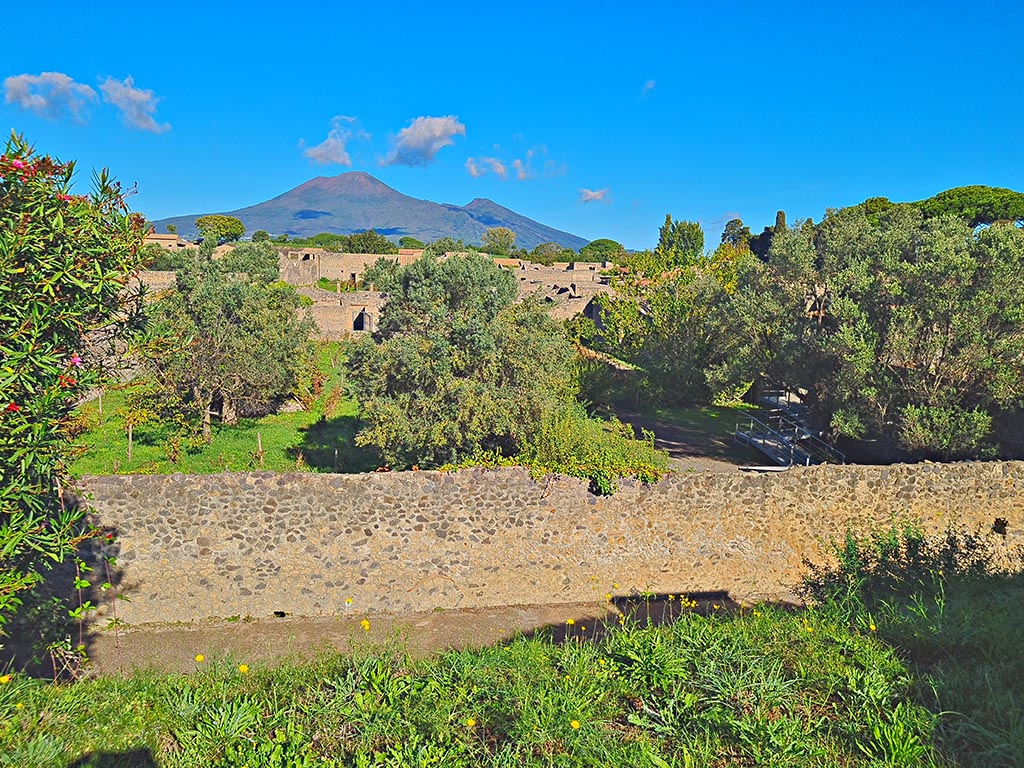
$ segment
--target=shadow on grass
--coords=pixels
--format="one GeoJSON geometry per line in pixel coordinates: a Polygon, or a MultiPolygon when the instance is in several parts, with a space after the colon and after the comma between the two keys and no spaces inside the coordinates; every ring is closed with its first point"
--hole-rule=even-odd
{"type": "Polygon", "coordinates": [[[68,768],[157,768],[157,764],[151,750],[147,748],[140,748],[121,752],[97,752],[89,754],[69,765],[68,768]]]}
{"type": "MultiPolygon", "coordinates": [[[[115,528],[103,525],[78,546],[78,561],[69,557],[43,573],[43,580],[23,595],[23,603],[4,628],[6,635],[0,648],[0,669],[14,669],[34,677],[65,681],[80,679],[88,674],[88,660],[95,645],[98,624],[102,623],[117,631],[117,604],[120,599],[129,599],[135,585],[125,581],[123,571],[117,564],[120,548],[115,528]],[[88,584],[81,589],[74,588],[79,578],[88,584]],[[74,616],[76,609],[81,617],[74,616]]],[[[66,498],[71,504],[80,501],[69,494],[66,498]]]]}
{"type": "MultiPolygon", "coordinates": [[[[693,613],[705,616],[733,614],[742,610],[744,606],[735,600],[724,589],[685,593],[655,593],[626,595],[612,597],[607,614],[599,618],[574,617],[562,624],[544,626],[521,634],[525,637],[541,636],[555,643],[584,640],[600,641],[623,622],[631,626],[646,627],[659,627],[673,624],[682,614],[693,613]]],[[[791,603],[775,602],[765,604],[788,610],[799,609],[797,605],[791,603]]]]}
{"type": "Polygon", "coordinates": [[[381,465],[376,452],[356,446],[354,440],[360,424],[357,416],[344,416],[329,418],[322,416],[318,421],[301,429],[302,439],[296,447],[288,449],[289,456],[320,472],[343,473],[353,473],[372,472],[381,465]]]}

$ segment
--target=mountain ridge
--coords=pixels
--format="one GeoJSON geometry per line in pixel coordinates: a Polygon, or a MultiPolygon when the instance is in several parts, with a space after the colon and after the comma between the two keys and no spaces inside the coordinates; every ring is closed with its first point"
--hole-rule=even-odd
{"type": "MultiPolygon", "coordinates": [[[[486,198],[475,198],[464,206],[415,198],[403,194],[366,172],[353,171],[331,176],[318,176],[266,201],[231,211],[217,212],[239,218],[249,233],[262,229],[274,236],[285,234],[295,237],[309,237],[322,232],[350,234],[371,229],[392,239],[408,236],[427,242],[444,237],[459,239],[469,244],[479,244],[488,228],[502,226],[516,231],[518,246],[530,249],[543,242],[553,242],[577,250],[588,243],[587,239],[540,223],[486,198]]],[[[153,222],[158,231],[166,231],[167,225],[175,225],[180,235],[187,238],[199,236],[194,219],[209,213],[162,218],[153,222]]]]}

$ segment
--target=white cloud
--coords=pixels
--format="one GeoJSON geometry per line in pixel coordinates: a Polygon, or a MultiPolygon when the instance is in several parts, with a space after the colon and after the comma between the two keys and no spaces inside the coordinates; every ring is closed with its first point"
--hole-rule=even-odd
{"type": "Polygon", "coordinates": [[[130,127],[155,133],[161,133],[171,129],[170,123],[157,123],[154,116],[159,99],[152,90],[136,88],[132,77],[128,76],[121,82],[109,76],[100,86],[105,101],[112,104],[121,110],[124,122],[130,127]]]}
{"type": "Polygon", "coordinates": [[[38,75],[25,74],[7,77],[4,82],[6,101],[42,117],[50,119],[58,119],[68,115],[76,122],[83,123],[88,117],[88,103],[97,99],[96,91],[88,85],[78,83],[66,74],[58,72],[43,72],[38,75]]]}
{"type": "MultiPolygon", "coordinates": [[[[339,115],[332,118],[328,137],[318,145],[306,148],[302,151],[304,156],[319,164],[338,164],[348,167],[353,164],[347,150],[347,144],[352,138],[363,139],[369,139],[370,135],[356,126],[358,122],[357,118],[343,115],[339,115]]],[[[304,147],[304,141],[300,141],[300,147],[304,147]]]]}
{"type": "Polygon", "coordinates": [[[585,204],[596,201],[607,203],[611,201],[607,197],[609,193],[609,188],[604,188],[597,190],[592,190],[581,188],[579,191],[579,202],[585,204]]]}
{"type": "Polygon", "coordinates": [[[528,178],[532,175],[532,171],[528,165],[532,154],[532,153],[528,155],[526,165],[522,160],[518,159],[513,160],[512,165],[516,172],[517,180],[524,180],[528,178]]]}
{"type": "Polygon", "coordinates": [[[396,165],[425,166],[431,163],[440,149],[454,144],[454,137],[459,135],[466,136],[466,128],[455,116],[435,117],[421,117],[413,120],[409,126],[399,131],[392,151],[381,161],[381,165],[396,165]]]}
{"type": "MultiPolygon", "coordinates": [[[[534,168],[533,160],[547,155],[548,151],[544,145],[537,145],[526,150],[524,158],[515,158],[507,160],[496,157],[472,157],[467,159],[465,165],[468,173],[475,178],[492,172],[503,181],[508,180],[510,172],[514,172],[514,179],[521,181],[539,176],[550,177],[562,175],[568,171],[565,163],[560,164],[551,159],[545,159],[543,163],[543,170],[539,172],[534,168]]],[[[495,145],[496,150],[501,148],[495,145]]]]}
{"type": "Polygon", "coordinates": [[[500,159],[493,157],[471,157],[466,160],[465,166],[469,174],[474,178],[482,176],[488,172],[492,172],[502,180],[507,179],[507,167],[500,159]]]}
{"type": "Polygon", "coordinates": [[[642,98],[646,97],[649,92],[655,88],[656,82],[652,79],[648,79],[644,84],[641,90],[641,96],[642,98]]]}

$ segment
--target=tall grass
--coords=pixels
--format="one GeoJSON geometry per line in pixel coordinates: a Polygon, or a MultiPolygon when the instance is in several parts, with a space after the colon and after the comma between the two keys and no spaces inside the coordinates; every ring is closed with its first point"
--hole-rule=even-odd
{"type": "Polygon", "coordinates": [[[1024,629],[1024,552],[1006,544],[1004,537],[989,531],[981,533],[952,528],[940,536],[928,537],[913,526],[901,526],[864,537],[849,535],[837,549],[834,566],[812,568],[804,586],[808,597],[842,617],[851,627],[868,628],[905,658],[914,679],[911,700],[928,708],[936,718],[934,744],[938,752],[951,756],[961,765],[983,768],[1024,765],[1024,660],[1018,643],[1024,629]]]}

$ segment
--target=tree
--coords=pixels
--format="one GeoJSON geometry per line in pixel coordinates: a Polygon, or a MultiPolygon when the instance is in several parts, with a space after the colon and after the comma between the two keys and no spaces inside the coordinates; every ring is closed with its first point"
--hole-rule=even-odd
{"type": "Polygon", "coordinates": [[[704,252],[704,235],[699,223],[686,221],[674,221],[668,213],[659,233],[659,241],[653,253],[653,261],[646,266],[647,270],[652,273],[657,273],[676,267],[694,263],[702,257],[704,252]]]}
{"type": "Polygon", "coordinates": [[[424,256],[429,255],[437,257],[443,256],[447,253],[459,253],[467,251],[467,247],[462,240],[446,237],[442,237],[428,245],[425,250],[424,256]]]}
{"type": "Polygon", "coordinates": [[[584,261],[608,261],[616,263],[621,263],[626,258],[626,252],[624,246],[616,241],[609,239],[603,238],[592,241],[580,249],[579,254],[580,259],[584,261]]]}
{"type": "Polygon", "coordinates": [[[998,222],[1024,222],[1024,194],[1009,189],[975,185],[954,188],[940,193],[926,200],[913,204],[928,218],[945,215],[953,215],[964,220],[971,227],[998,222]]]}
{"type": "Polygon", "coordinates": [[[348,248],[350,253],[371,254],[393,254],[398,253],[398,247],[384,236],[377,233],[372,229],[367,231],[353,234],[349,236],[348,248]]]}
{"type": "Polygon", "coordinates": [[[576,252],[553,242],[548,242],[539,244],[528,255],[529,261],[549,266],[560,261],[573,261],[577,256],[576,252]]]}
{"type": "Polygon", "coordinates": [[[278,269],[277,251],[267,243],[239,245],[222,259],[200,258],[178,271],[175,291],[152,307],[152,338],[143,362],[155,381],[163,386],[158,398],[165,403],[180,403],[186,420],[197,428],[208,441],[211,436],[211,417],[217,413],[225,424],[234,423],[238,416],[264,415],[276,399],[292,392],[308,351],[308,340],[314,326],[310,320],[298,318],[299,298],[293,288],[277,281],[278,269]]]}
{"type": "Polygon", "coordinates": [[[141,216],[129,213],[119,187],[105,170],[94,174],[94,191],[89,195],[70,194],[74,165],[37,154],[20,136],[12,135],[0,160],[0,351],[0,625],[21,602],[21,594],[41,580],[44,569],[74,554],[77,544],[91,534],[81,523],[84,512],[64,506],[61,491],[72,483],[63,464],[70,446],[69,426],[75,404],[86,391],[100,383],[103,363],[137,328],[141,309],[141,292],[129,287],[129,278],[141,268],[145,224],[141,216]]]}
{"type": "Polygon", "coordinates": [[[480,255],[457,256],[440,261],[427,254],[412,265],[391,273],[390,296],[373,337],[357,341],[346,365],[352,391],[360,402],[363,427],[356,436],[356,444],[375,447],[387,463],[394,466],[434,466],[471,457],[482,451],[498,451],[507,456],[516,455],[538,431],[545,416],[565,406],[575,396],[574,350],[561,327],[533,302],[514,304],[518,286],[515,277],[480,255]]]}
{"type": "Polygon", "coordinates": [[[425,244],[421,241],[411,236],[404,236],[399,239],[399,247],[403,249],[421,249],[425,248],[425,244]]]}
{"type": "MultiPolygon", "coordinates": [[[[808,401],[835,434],[879,437],[894,441],[915,454],[947,459],[984,455],[993,415],[1001,409],[1018,409],[1024,401],[1024,278],[1024,232],[1014,227],[992,227],[974,233],[968,222],[949,216],[926,219],[913,205],[894,205],[872,214],[862,206],[831,212],[819,226],[774,232],[765,280],[751,303],[774,304],[783,317],[781,339],[772,341],[775,377],[787,387],[805,389],[808,401]]],[[[756,339],[751,327],[742,335],[756,339]]]]}
{"type": "Polygon", "coordinates": [[[231,242],[239,240],[245,232],[244,224],[237,218],[224,215],[207,215],[197,218],[195,224],[204,240],[211,240],[217,243],[231,242]]]}
{"type": "Polygon", "coordinates": [[[167,228],[168,233],[173,234],[177,234],[177,226],[173,224],[168,224],[166,228],[167,228]]]}
{"type": "Polygon", "coordinates": [[[511,254],[515,246],[516,236],[514,231],[506,227],[494,227],[486,230],[481,247],[482,251],[492,255],[507,256],[511,254]]]}
{"type": "Polygon", "coordinates": [[[781,233],[787,229],[785,212],[780,210],[776,215],[776,221],[773,227],[765,227],[761,234],[749,238],[748,243],[751,251],[761,259],[767,259],[773,238],[776,233],[781,233]]]}
{"type": "Polygon", "coordinates": [[[749,242],[752,236],[750,228],[743,223],[741,219],[737,218],[728,221],[723,230],[721,237],[721,243],[726,243],[736,248],[749,248],[749,242]]]}
{"type": "Polygon", "coordinates": [[[740,273],[751,258],[749,252],[723,245],[709,257],[702,254],[703,234],[698,225],[688,222],[672,222],[669,217],[663,230],[660,252],[640,252],[628,255],[623,268],[613,279],[615,294],[601,296],[601,333],[596,343],[598,347],[637,366],[642,372],[644,383],[663,401],[686,402],[705,402],[734,389],[732,378],[722,373],[729,362],[737,339],[729,319],[731,297],[740,273]]]}
{"type": "Polygon", "coordinates": [[[252,242],[262,242],[269,241],[270,237],[268,233],[264,230],[258,230],[253,233],[252,238],[252,242]]]}

